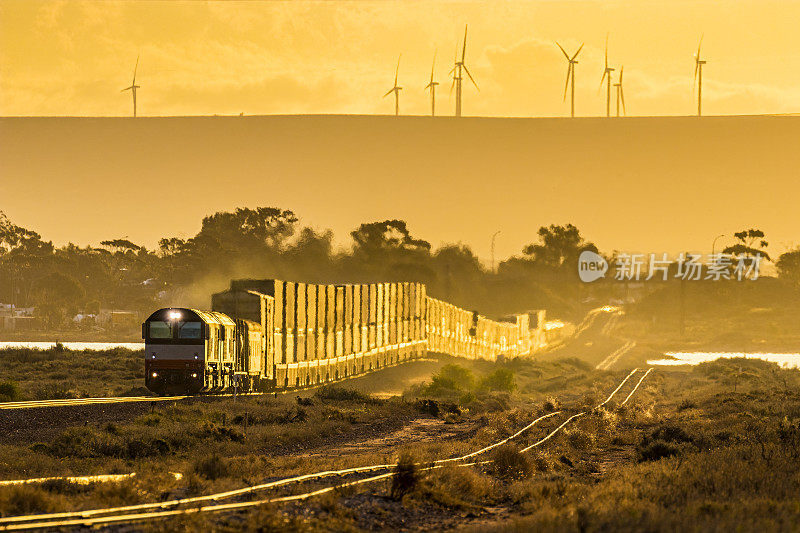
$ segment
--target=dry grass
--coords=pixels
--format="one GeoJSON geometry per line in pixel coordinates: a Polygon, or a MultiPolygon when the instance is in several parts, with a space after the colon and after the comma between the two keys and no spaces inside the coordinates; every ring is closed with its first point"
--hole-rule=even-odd
{"type": "MultiPolygon", "coordinates": [[[[497,370],[485,365],[472,366],[474,396],[466,405],[437,394],[404,400],[374,400],[354,391],[329,389],[302,402],[290,397],[208,401],[160,407],[129,422],[70,428],[47,444],[0,447],[0,472],[4,477],[99,472],[141,472],[135,479],[121,483],[76,487],[59,482],[47,486],[0,489],[0,514],[73,509],[212,493],[289,475],[369,464],[396,464],[403,451],[411,454],[399,462],[409,482],[393,488],[390,482],[330,493],[321,498],[280,506],[266,506],[244,513],[188,517],[144,527],[156,531],[235,531],[239,530],[354,531],[383,529],[473,527],[477,530],[554,531],[795,530],[800,517],[800,373],[757,362],[748,367],[752,377],[733,388],[726,378],[739,362],[723,361],[689,371],[653,372],[628,405],[592,410],[544,445],[523,455],[518,449],[547,434],[567,416],[608,393],[623,376],[594,372],[570,360],[546,363],[510,362],[501,368],[513,368],[516,392],[480,391],[482,379],[497,370]],[[392,432],[414,417],[426,417],[434,404],[441,419],[459,412],[457,423],[473,430],[458,438],[427,440],[371,451],[326,454],[332,445],[392,432]],[[465,454],[510,435],[539,416],[560,405],[566,412],[543,422],[517,441],[481,457],[492,462],[482,467],[450,467],[424,472],[408,467],[412,463],[465,454]],[[550,391],[550,384],[560,371],[559,380],[568,384],[561,395],[550,391]],[[169,470],[186,474],[180,482],[169,476],[169,470]]],[[[326,486],[327,480],[286,489],[295,492],[326,486]]]]}

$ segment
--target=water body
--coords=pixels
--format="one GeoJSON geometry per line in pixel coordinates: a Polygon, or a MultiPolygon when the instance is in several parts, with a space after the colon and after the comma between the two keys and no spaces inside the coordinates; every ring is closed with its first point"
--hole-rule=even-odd
{"type": "MultiPolygon", "coordinates": [[[[76,351],[91,350],[95,351],[112,349],[117,348],[123,348],[131,350],[143,350],[145,345],[141,343],[100,342],[62,342],[61,344],[67,349],[76,351]]],[[[10,341],[8,342],[0,342],[0,349],[17,348],[22,348],[46,350],[54,347],[57,342],[22,342],[10,341]]]]}
{"type": "Polygon", "coordinates": [[[646,362],[650,365],[668,366],[689,365],[696,365],[705,362],[713,361],[724,358],[737,358],[760,359],[767,361],[776,363],[784,368],[800,368],[800,353],[763,353],[755,352],[751,353],[741,352],[666,352],[663,359],[649,360],[646,362]]]}

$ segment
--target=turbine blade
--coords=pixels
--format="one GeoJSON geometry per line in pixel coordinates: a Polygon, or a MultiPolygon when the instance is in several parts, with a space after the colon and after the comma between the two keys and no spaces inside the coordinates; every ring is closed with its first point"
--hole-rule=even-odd
{"type": "Polygon", "coordinates": [[[396,90],[394,89],[396,88],[393,88],[388,91],[388,92],[383,95],[384,98],[389,95],[396,90]]]}
{"type": "Polygon", "coordinates": [[[620,84],[619,90],[620,88],[620,97],[622,105],[623,113],[624,114],[626,114],[625,106],[624,93],[623,87],[620,84]]]}
{"type": "Polygon", "coordinates": [[[434,79],[434,75],[436,56],[436,51],[435,49],[433,60],[431,74],[431,82],[432,84],[434,79]]]}
{"type": "Polygon", "coordinates": [[[467,39],[467,26],[465,23],[465,32],[463,45],[462,52],[462,59],[461,57],[462,64],[465,60],[466,45],[467,39]]]}
{"type": "Polygon", "coordinates": [[[132,86],[125,88],[120,91],[121,92],[128,91],[126,90],[130,90],[134,87],[132,86]]]}
{"type": "Polygon", "coordinates": [[[700,56],[700,52],[704,35],[705,34],[701,34],[701,38],[699,42],[696,58],[699,62],[700,56]]]}
{"type": "Polygon", "coordinates": [[[569,60],[570,58],[569,56],[562,46],[557,42],[556,43],[557,45],[567,59],[569,60]]]}
{"type": "Polygon", "coordinates": [[[395,83],[394,84],[396,87],[397,85],[399,70],[400,59],[402,55],[401,53],[399,57],[398,56],[398,61],[396,69],[395,83]]]}
{"type": "Polygon", "coordinates": [[[623,74],[624,68],[624,64],[620,69],[619,79],[619,83],[622,84],[623,74]]]}
{"type": "Polygon", "coordinates": [[[138,68],[139,56],[138,54],[133,75],[133,81],[132,85],[135,85],[136,73],[138,68]]]}
{"type": "Polygon", "coordinates": [[[608,74],[608,70],[607,67],[604,71],[600,81],[599,88],[601,89],[605,80],[606,76],[610,74],[608,74]]]}
{"type": "Polygon", "coordinates": [[[604,63],[606,71],[608,68],[608,42],[609,34],[607,33],[605,44],[605,58],[604,63]]]}
{"type": "Polygon", "coordinates": [[[469,78],[478,91],[480,91],[480,90],[477,84],[466,66],[467,65],[463,65],[463,67],[469,78]]]}
{"type": "Polygon", "coordinates": [[[581,45],[574,55],[573,57],[572,55],[571,61],[574,61],[582,49],[584,45],[584,43],[581,44],[581,45]]]}

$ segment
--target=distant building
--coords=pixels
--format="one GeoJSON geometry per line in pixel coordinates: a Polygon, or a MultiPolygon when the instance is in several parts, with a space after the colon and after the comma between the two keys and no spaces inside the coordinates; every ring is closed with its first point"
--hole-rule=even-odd
{"type": "Polygon", "coordinates": [[[138,325],[141,321],[137,312],[133,311],[125,310],[101,309],[99,314],[96,317],[96,322],[104,326],[114,328],[134,326],[138,325]]]}
{"type": "Polygon", "coordinates": [[[18,307],[11,304],[0,303],[0,329],[7,330],[26,330],[37,329],[40,325],[39,320],[34,315],[34,307],[18,307]]]}

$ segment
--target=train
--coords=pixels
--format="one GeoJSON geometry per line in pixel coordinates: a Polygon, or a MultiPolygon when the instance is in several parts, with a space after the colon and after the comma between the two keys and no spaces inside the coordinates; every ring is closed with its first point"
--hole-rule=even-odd
{"type": "Polygon", "coordinates": [[[157,394],[198,394],[230,391],[261,392],[314,386],[334,382],[424,357],[431,352],[473,359],[495,360],[499,358],[531,355],[552,341],[553,333],[546,323],[543,309],[494,320],[427,295],[425,284],[413,282],[327,285],[269,279],[239,279],[231,281],[229,289],[212,295],[212,311],[184,308],[166,308],[155,311],[142,325],[142,336],[145,342],[145,386],[157,394]]]}

